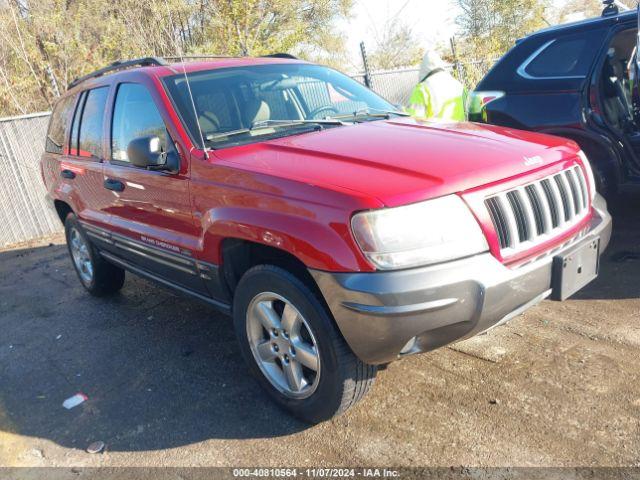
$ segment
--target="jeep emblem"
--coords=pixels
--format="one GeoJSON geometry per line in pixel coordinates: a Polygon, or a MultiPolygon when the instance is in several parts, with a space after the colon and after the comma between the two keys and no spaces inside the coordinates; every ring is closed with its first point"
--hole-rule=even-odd
{"type": "Polygon", "coordinates": [[[539,165],[543,163],[543,161],[542,157],[538,156],[533,156],[535,157],[524,157],[524,165],[526,166],[530,166],[539,165]]]}

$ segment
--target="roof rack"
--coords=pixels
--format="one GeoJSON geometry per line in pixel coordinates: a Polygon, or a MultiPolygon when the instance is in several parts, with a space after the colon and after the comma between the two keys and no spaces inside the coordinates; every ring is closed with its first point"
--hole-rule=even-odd
{"type": "Polygon", "coordinates": [[[163,57],[164,60],[171,61],[193,60],[208,59],[232,58],[234,57],[227,55],[187,55],[182,57],[178,56],[163,57]]]}
{"type": "MultiPolygon", "coordinates": [[[[164,60],[171,61],[193,60],[208,59],[214,59],[237,58],[242,58],[241,56],[223,55],[216,54],[214,55],[195,55],[175,56],[163,57],[164,60]]],[[[260,58],[277,58],[298,59],[295,56],[287,53],[273,53],[271,54],[261,55],[260,58]]]]}
{"type": "Polygon", "coordinates": [[[604,17],[611,16],[620,14],[619,13],[619,9],[617,4],[615,0],[603,0],[604,9],[602,13],[603,18],[604,17]]]}
{"type": "Polygon", "coordinates": [[[287,53],[274,53],[270,54],[260,56],[266,58],[276,58],[293,59],[297,60],[298,58],[291,54],[287,53]]]}
{"type": "MultiPolygon", "coordinates": [[[[68,90],[89,79],[99,77],[107,73],[122,70],[133,67],[150,66],[171,66],[168,62],[173,61],[208,59],[231,58],[235,58],[227,55],[191,55],[179,57],[180,56],[160,57],[146,57],[125,61],[117,61],[103,68],[81,77],[74,79],[68,86],[68,90]]],[[[274,54],[263,55],[260,57],[267,58],[298,59],[295,56],[287,53],[272,53],[274,54]]]]}
{"type": "Polygon", "coordinates": [[[68,86],[68,90],[89,79],[99,77],[107,73],[111,72],[139,66],[168,66],[168,63],[164,59],[157,57],[145,57],[126,61],[117,61],[103,68],[81,77],[74,79],[68,86]]]}

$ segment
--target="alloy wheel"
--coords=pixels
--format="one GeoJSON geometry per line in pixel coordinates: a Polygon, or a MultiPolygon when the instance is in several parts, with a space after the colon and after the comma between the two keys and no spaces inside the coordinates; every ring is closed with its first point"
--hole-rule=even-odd
{"type": "Polygon", "coordinates": [[[317,342],[309,323],[290,301],[279,295],[271,292],[263,292],[254,297],[248,306],[246,319],[247,335],[254,358],[264,375],[275,388],[286,396],[297,399],[308,398],[316,389],[320,378],[321,364],[317,342]]]}
{"type": "Polygon", "coordinates": [[[93,278],[93,264],[89,252],[89,246],[80,233],[76,228],[72,228],[69,236],[71,255],[77,270],[82,281],[86,284],[90,284],[93,278]]]}

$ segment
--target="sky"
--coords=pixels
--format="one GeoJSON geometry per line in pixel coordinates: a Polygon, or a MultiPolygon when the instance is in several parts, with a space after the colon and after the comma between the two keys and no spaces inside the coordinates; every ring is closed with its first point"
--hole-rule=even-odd
{"type": "Polygon", "coordinates": [[[374,50],[376,34],[381,35],[387,19],[397,14],[398,10],[402,9],[401,18],[413,29],[418,41],[428,48],[439,40],[448,39],[456,33],[455,18],[458,11],[453,0],[356,0],[352,18],[340,22],[339,28],[348,35],[347,43],[352,62],[358,63],[360,58],[360,42],[364,41],[369,51],[374,50]]]}
{"type": "MultiPolygon", "coordinates": [[[[356,0],[352,18],[340,22],[338,26],[348,37],[347,41],[352,63],[360,65],[359,43],[363,40],[369,52],[375,47],[376,31],[380,32],[384,27],[386,19],[393,16],[404,6],[401,16],[412,28],[418,40],[426,49],[437,44],[447,44],[450,38],[455,35],[456,31],[455,19],[459,12],[454,0],[356,0]]],[[[554,0],[555,7],[561,7],[567,0],[554,0]]]]}
{"type": "Polygon", "coordinates": [[[458,12],[453,0],[356,0],[352,18],[347,21],[341,22],[340,28],[348,34],[348,50],[358,56],[360,42],[364,41],[369,50],[373,50],[375,45],[376,31],[381,32],[384,28],[386,19],[395,15],[406,4],[400,15],[413,30],[418,40],[427,48],[440,40],[449,38],[456,33],[455,18],[458,12]]]}

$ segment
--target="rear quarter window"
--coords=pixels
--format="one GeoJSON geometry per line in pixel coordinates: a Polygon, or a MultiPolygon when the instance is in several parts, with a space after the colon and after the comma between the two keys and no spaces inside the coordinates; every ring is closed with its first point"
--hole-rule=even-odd
{"type": "Polygon", "coordinates": [[[531,76],[539,78],[560,77],[583,77],[587,75],[596,52],[590,48],[591,46],[586,36],[580,35],[550,41],[546,45],[528,64],[524,69],[525,73],[531,76]]]}
{"type": "Polygon", "coordinates": [[[60,100],[56,105],[52,113],[47,134],[45,148],[46,152],[51,153],[60,154],[64,153],[64,149],[68,138],[72,115],[75,104],[76,96],[69,96],[60,100]]]}
{"type": "Polygon", "coordinates": [[[476,90],[503,91],[509,94],[521,93],[529,95],[533,92],[570,91],[582,88],[603,48],[606,35],[609,31],[609,24],[595,24],[578,31],[574,28],[567,32],[560,30],[551,34],[527,36],[517,43],[489,72],[477,85],[476,90]]]}

